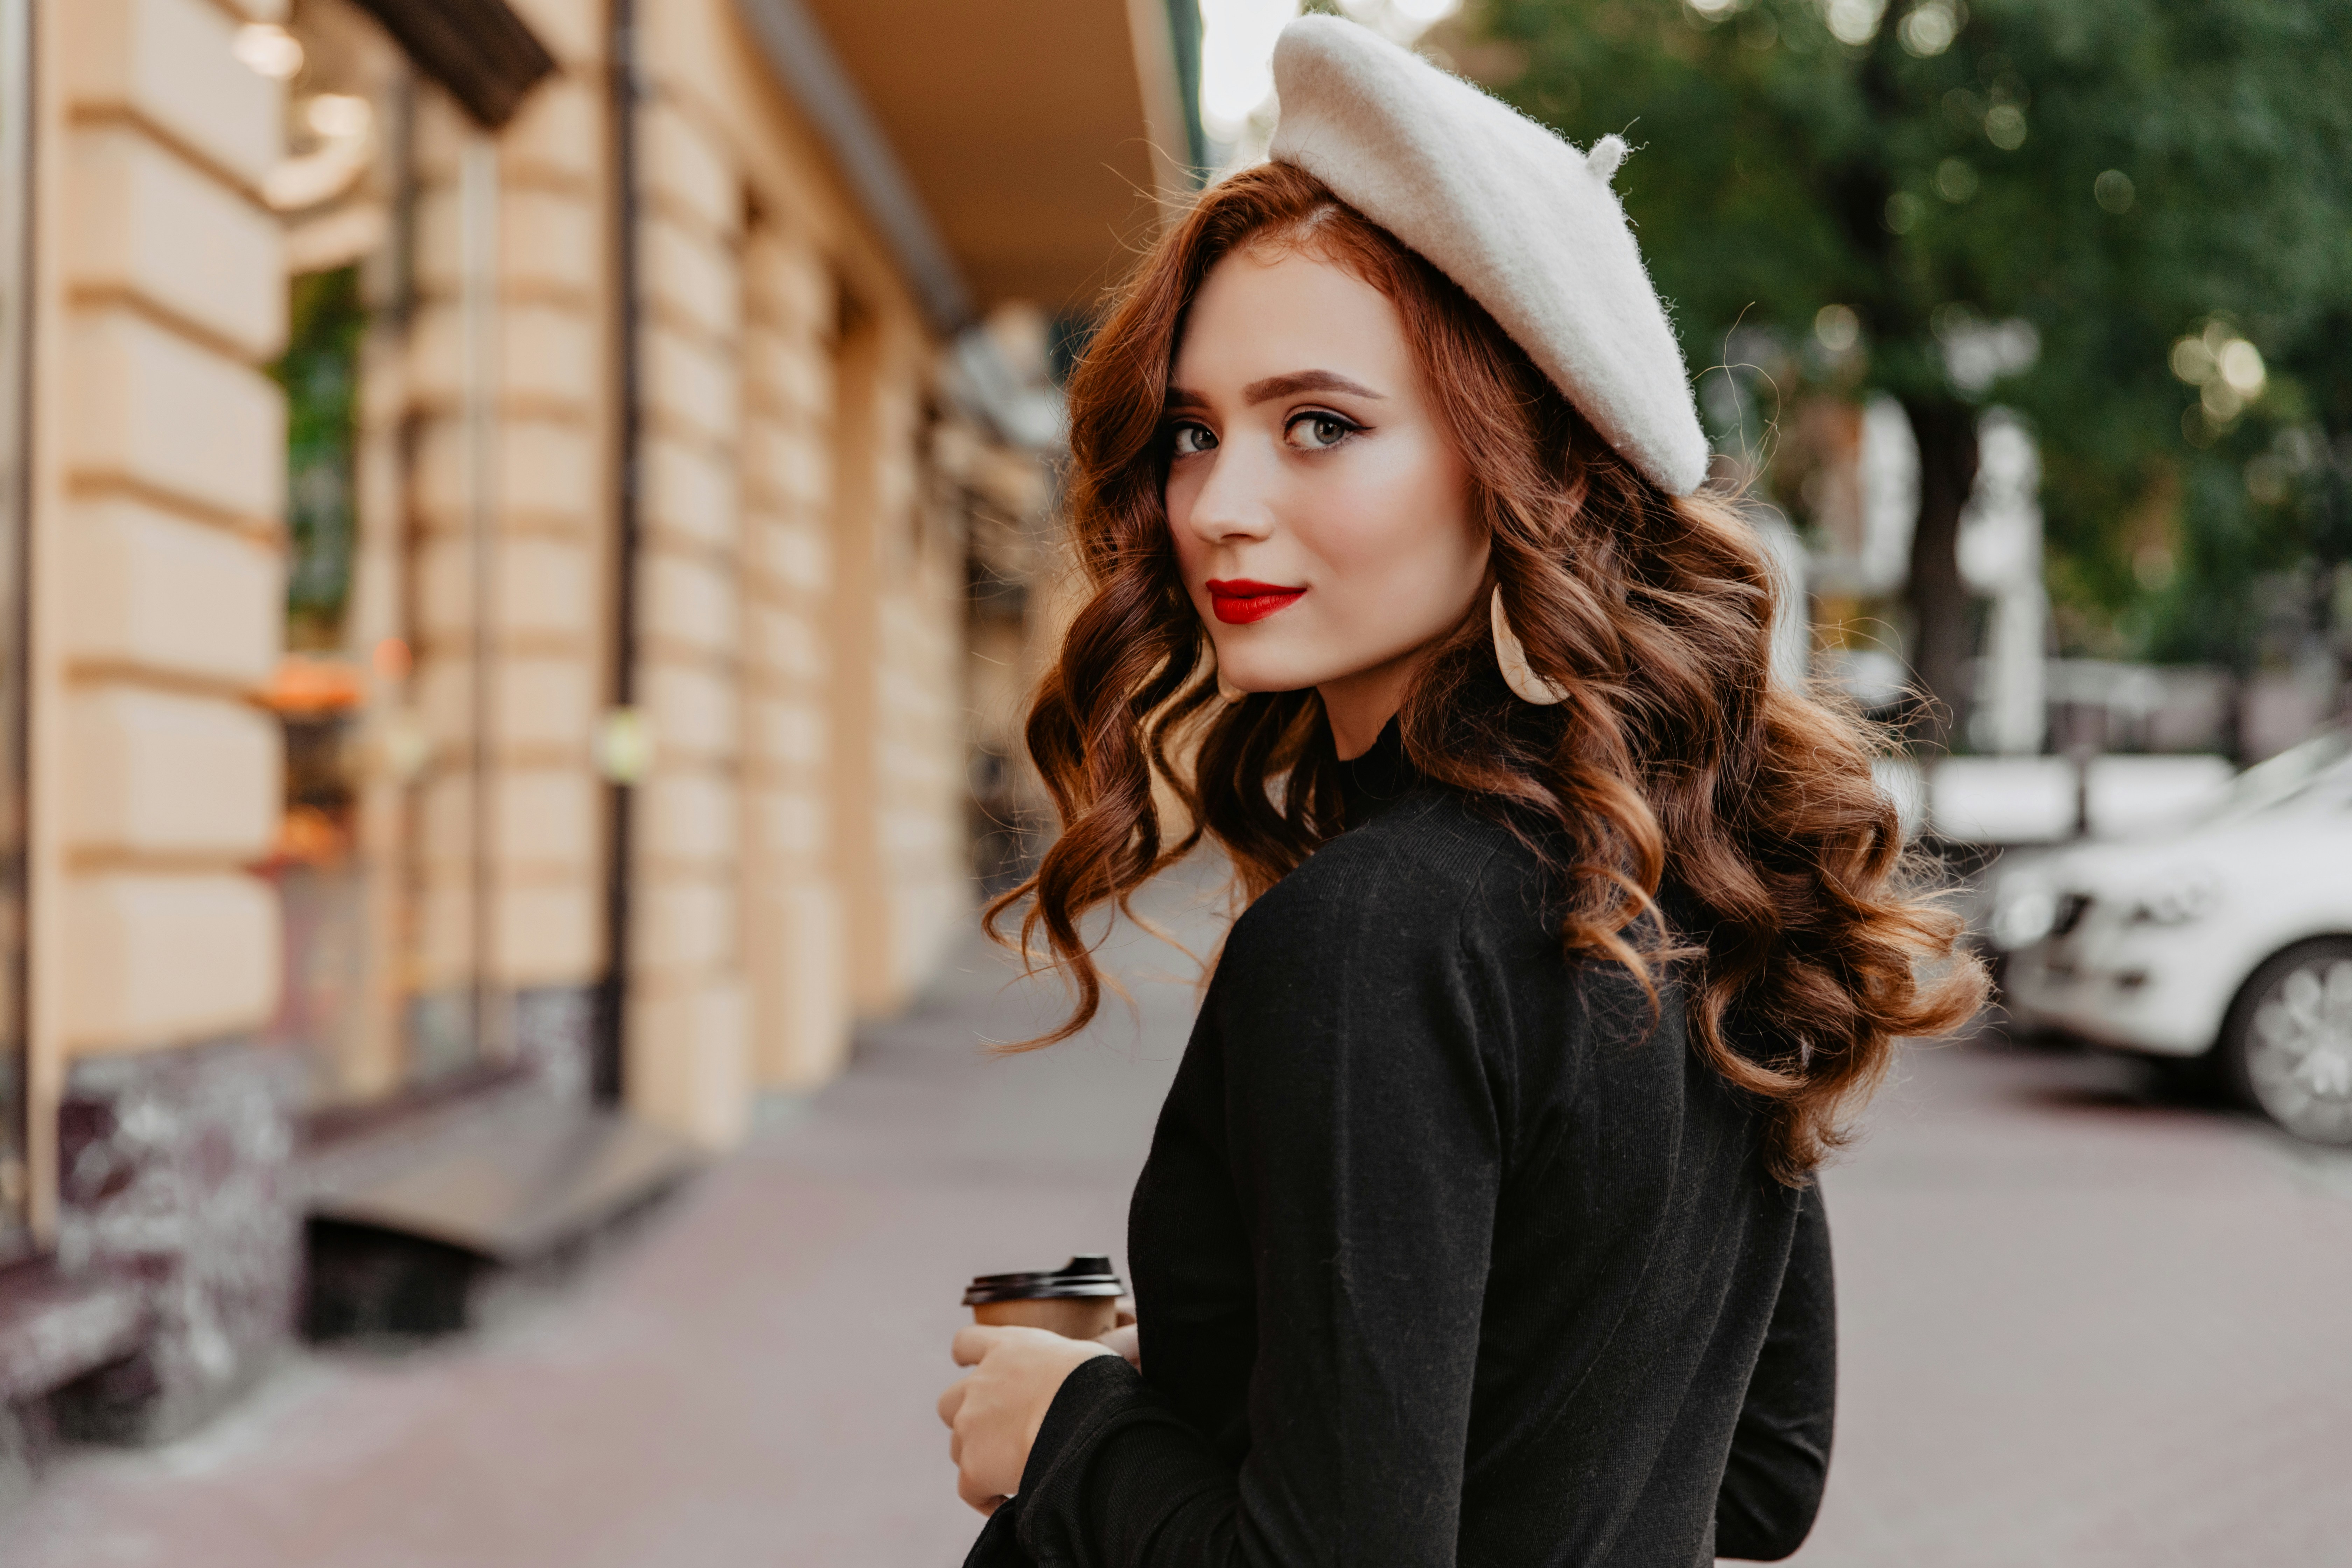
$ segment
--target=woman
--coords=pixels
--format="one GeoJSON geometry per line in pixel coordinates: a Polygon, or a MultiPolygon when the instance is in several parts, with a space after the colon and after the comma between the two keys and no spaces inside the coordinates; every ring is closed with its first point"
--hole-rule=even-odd
{"type": "Polygon", "coordinates": [[[1809,1177],[1900,1037],[1952,1027],[1978,1005],[1982,982],[1954,952],[1955,922],[1903,890],[1898,829],[1855,721],[1769,679],[1770,573],[1739,514],[1698,490],[1707,461],[1678,353],[1607,184],[1622,143],[1582,156],[1485,97],[1341,20],[1308,17],[1287,30],[1276,59],[1284,115],[1270,163],[1212,188],[1143,263],[1073,381],[1071,517],[1092,592],[1032,713],[1029,742],[1066,825],[1031,887],[1024,927],[1076,982],[1077,1030],[1100,998],[1080,920],[1213,837],[1245,893],[1133,1199],[1129,1253],[1139,1316],[1139,1369],[1107,1348],[1024,1329],[967,1329],[954,1351],[974,1372],[942,1398],[965,1500],[992,1513],[973,1560],[1076,1564],[1689,1564],[1792,1552],[1809,1529],[1827,1465],[1833,1370],[1828,1230],[1809,1177]],[[1195,825],[1170,843],[1153,802],[1156,778],[1195,825]]]}

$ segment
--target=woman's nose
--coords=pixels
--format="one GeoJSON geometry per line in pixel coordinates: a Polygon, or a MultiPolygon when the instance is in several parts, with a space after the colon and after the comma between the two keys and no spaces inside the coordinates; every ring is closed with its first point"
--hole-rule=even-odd
{"type": "Polygon", "coordinates": [[[1195,495],[1188,521],[1192,531],[1205,542],[1265,538],[1273,531],[1275,520],[1272,491],[1273,468],[1244,442],[1233,441],[1216,450],[1206,479],[1195,495]]]}

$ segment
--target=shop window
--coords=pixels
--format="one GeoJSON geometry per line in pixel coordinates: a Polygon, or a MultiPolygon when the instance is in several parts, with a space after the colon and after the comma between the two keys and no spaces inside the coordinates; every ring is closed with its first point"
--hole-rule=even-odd
{"type": "Polygon", "coordinates": [[[368,898],[356,840],[364,683],[344,644],[355,541],[356,406],[362,344],[367,325],[357,264],[293,278],[289,346],[272,371],[287,397],[289,438],[286,658],[270,695],[285,726],[286,788],[280,835],[268,868],[279,889],[285,938],[284,983],[276,1032],[310,1051],[318,1098],[336,1098],[364,1021],[368,898]]]}
{"type": "MultiPolygon", "coordinates": [[[[488,460],[487,406],[468,382],[463,411],[450,405],[451,378],[494,361],[495,315],[465,266],[461,298],[445,297],[451,257],[421,266],[419,210],[458,193],[436,188],[453,171],[419,168],[420,121],[468,124],[367,11],[347,0],[297,0],[283,26],[288,156],[263,186],[284,223],[291,262],[289,344],[273,370],[288,402],[286,655],[268,698],[285,725],[286,787],[281,831],[266,870],[281,893],[286,949],[276,1037],[305,1054],[320,1108],[370,1100],[459,1075],[494,1057],[503,1000],[485,989],[483,837],[470,802],[480,794],[486,638],[451,626],[469,618],[484,574],[487,507],[471,501],[465,520],[423,516],[414,478],[428,449],[446,450],[451,424],[481,419],[461,442],[469,466],[488,460]],[[457,342],[418,325],[457,319],[457,342]]],[[[497,214],[495,184],[459,201],[459,243],[472,256],[497,214]]]]}
{"type": "Polygon", "coordinates": [[[351,586],[354,532],[355,404],[359,376],[359,350],[367,318],[361,300],[359,267],[353,265],[293,279],[289,347],[276,372],[288,397],[289,563],[287,604],[289,648],[336,647],[351,586]]]}

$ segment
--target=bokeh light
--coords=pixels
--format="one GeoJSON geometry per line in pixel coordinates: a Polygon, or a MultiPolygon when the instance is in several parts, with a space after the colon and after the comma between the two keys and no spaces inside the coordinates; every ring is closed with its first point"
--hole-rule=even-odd
{"type": "Polygon", "coordinates": [[[1897,39],[1906,51],[1917,58],[1932,58],[1947,51],[1957,37],[1965,15],[1945,0],[1926,0],[1907,13],[1897,27],[1897,39]]]}
{"type": "Polygon", "coordinates": [[[1885,0],[1830,0],[1825,11],[1825,19],[1832,33],[1842,43],[1857,47],[1867,44],[1876,36],[1885,10],[1885,0]]]}
{"type": "Polygon", "coordinates": [[[1823,307],[1816,315],[1813,325],[1814,335],[1823,347],[1833,355],[1845,353],[1855,346],[1860,335],[1859,317],[1853,309],[1844,304],[1832,304],[1823,307]]]}
{"type": "Polygon", "coordinates": [[[231,42],[231,52],[236,59],[261,75],[281,80],[292,79],[301,71],[307,57],[300,42],[283,26],[267,23],[254,23],[240,27],[231,42]]]}
{"type": "Polygon", "coordinates": [[[1201,0],[1203,25],[1201,104],[1203,119],[1213,136],[1230,141],[1273,91],[1271,55],[1281,28],[1298,14],[1297,0],[1201,0]]]}

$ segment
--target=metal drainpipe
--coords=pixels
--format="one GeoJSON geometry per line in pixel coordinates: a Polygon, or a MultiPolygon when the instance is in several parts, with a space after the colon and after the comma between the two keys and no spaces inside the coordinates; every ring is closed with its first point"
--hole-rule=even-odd
{"type": "Polygon", "coordinates": [[[0,1113],[14,1120],[0,1145],[0,1266],[32,1249],[36,1235],[53,1235],[55,1183],[35,1179],[35,1171],[56,1169],[55,1111],[37,1125],[34,1110],[54,1080],[37,1079],[30,1051],[30,968],[24,908],[29,902],[30,721],[32,456],[33,250],[36,18],[31,0],[0,0],[0,604],[11,611],[0,631],[0,793],[17,820],[14,844],[0,851],[0,896],[19,906],[11,915],[13,930],[0,936],[0,1071],[15,1075],[13,1105],[0,1097],[0,1113]]]}
{"type": "Polygon", "coordinates": [[[628,988],[634,788],[644,749],[635,704],[638,615],[637,566],[641,538],[641,379],[637,105],[639,98],[635,0],[612,0],[610,53],[614,197],[614,271],[618,339],[615,355],[618,397],[613,704],[600,738],[600,761],[610,787],[605,926],[607,965],[601,990],[592,1087],[597,1102],[612,1106],[622,1099],[628,988]]]}

